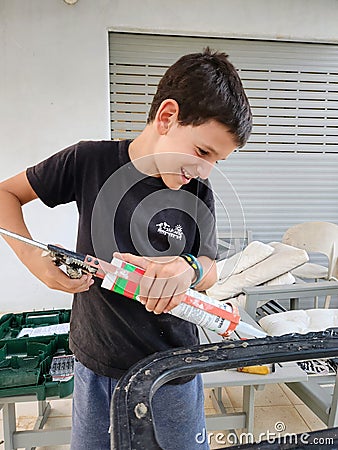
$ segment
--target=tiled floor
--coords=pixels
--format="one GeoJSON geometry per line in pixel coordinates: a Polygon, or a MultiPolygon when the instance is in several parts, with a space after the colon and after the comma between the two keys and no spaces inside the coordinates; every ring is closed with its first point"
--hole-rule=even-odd
{"type": "MultiPolygon", "coordinates": [[[[284,385],[267,385],[264,390],[257,391],[255,397],[255,413],[254,434],[255,440],[259,439],[259,434],[268,432],[275,433],[282,428],[285,433],[300,433],[325,428],[325,425],[284,385]]],[[[48,420],[45,427],[68,427],[71,423],[71,399],[50,401],[52,409],[48,420]]],[[[17,418],[18,428],[22,430],[32,428],[35,421],[35,417],[37,413],[35,403],[22,403],[17,405],[17,418]]],[[[223,389],[223,401],[230,412],[237,412],[241,411],[242,394],[242,387],[232,387],[223,389]]],[[[233,433],[220,430],[218,432],[213,432],[209,437],[211,449],[215,449],[233,445],[235,437],[233,433]]],[[[205,391],[205,406],[206,414],[215,413],[209,394],[209,390],[205,391]]],[[[47,449],[52,450],[65,450],[70,448],[69,445],[60,446],[38,447],[37,450],[47,449]]],[[[0,422],[0,443],[1,441],[0,450],[3,448],[2,421],[0,422]]],[[[242,442],[251,437],[242,433],[242,442]]],[[[241,430],[236,430],[240,434],[241,430]]]]}

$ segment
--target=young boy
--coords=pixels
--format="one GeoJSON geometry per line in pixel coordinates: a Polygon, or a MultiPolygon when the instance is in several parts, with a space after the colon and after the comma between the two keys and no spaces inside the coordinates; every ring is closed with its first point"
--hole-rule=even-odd
{"type": "MultiPolygon", "coordinates": [[[[101,282],[85,274],[79,279],[70,279],[48,258],[42,258],[40,250],[6,237],[8,243],[31,272],[49,287],[74,294],[71,323],[70,346],[76,357],[71,449],[110,449],[109,424],[110,400],[118,378],[140,359],[161,350],[198,344],[197,326],[166,313],[182,301],[186,290],[192,285],[198,290],[205,290],[216,282],[215,256],[216,246],[213,196],[207,179],[215,163],[226,158],[235,149],[244,145],[251,131],[252,118],[249,104],[236,71],[224,53],[206,51],[184,56],[168,69],[160,82],[151,106],[146,127],[134,141],[79,142],[0,184],[0,226],[25,236],[31,237],[22,215],[21,206],[37,198],[50,207],[75,200],[79,213],[77,251],[110,260],[113,254],[146,270],[140,288],[140,304],[101,287],[101,282]],[[192,254],[200,264],[200,269],[194,269],[182,254],[192,254]]],[[[201,376],[178,379],[160,388],[154,397],[152,407],[158,442],[163,449],[208,449],[207,442],[201,443],[197,438],[205,427],[201,376]]]]}

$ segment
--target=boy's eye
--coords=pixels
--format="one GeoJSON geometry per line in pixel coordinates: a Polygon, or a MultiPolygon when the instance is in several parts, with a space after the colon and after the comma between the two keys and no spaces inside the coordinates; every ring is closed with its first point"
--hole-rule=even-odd
{"type": "Polygon", "coordinates": [[[208,152],[206,151],[201,148],[197,147],[198,152],[201,156],[205,156],[208,155],[208,152]]]}

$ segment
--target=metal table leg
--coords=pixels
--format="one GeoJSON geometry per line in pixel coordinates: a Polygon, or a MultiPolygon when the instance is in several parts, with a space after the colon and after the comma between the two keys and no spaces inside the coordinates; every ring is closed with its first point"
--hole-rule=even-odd
{"type": "Polygon", "coordinates": [[[246,432],[248,433],[252,433],[253,435],[254,423],[254,406],[255,390],[255,386],[253,385],[249,385],[247,386],[243,386],[243,411],[245,412],[246,416],[246,432]]]}
{"type": "Polygon", "coordinates": [[[4,440],[4,450],[14,450],[14,443],[13,439],[16,428],[16,422],[15,403],[5,403],[3,406],[3,418],[4,440]]]}

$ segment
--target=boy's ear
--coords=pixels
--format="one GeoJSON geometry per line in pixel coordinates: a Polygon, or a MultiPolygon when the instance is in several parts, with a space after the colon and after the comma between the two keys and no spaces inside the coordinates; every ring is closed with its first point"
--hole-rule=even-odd
{"type": "Polygon", "coordinates": [[[162,135],[167,134],[171,126],[177,121],[178,117],[179,110],[179,106],[176,100],[172,99],[167,99],[162,102],[157,111],[155,118],[155,124],[158,132],[162,135]]]}

